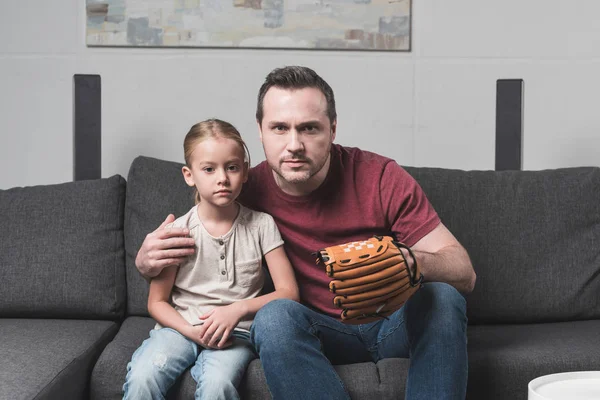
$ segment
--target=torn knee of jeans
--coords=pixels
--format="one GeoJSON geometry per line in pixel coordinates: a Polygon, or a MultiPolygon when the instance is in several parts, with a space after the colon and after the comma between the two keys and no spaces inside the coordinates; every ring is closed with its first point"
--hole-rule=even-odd
{"type": "Polygon", "coordinates": [[[163,353],[156,353],[153,358],[152,361],[153,365],[160,369],[164,368],[164,367],[166,364],[167,360],[167,356],[163,353]]]}

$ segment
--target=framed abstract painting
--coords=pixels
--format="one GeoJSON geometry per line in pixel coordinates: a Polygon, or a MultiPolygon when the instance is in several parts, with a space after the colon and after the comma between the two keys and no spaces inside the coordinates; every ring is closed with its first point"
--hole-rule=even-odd
{"type": "Polygon", "coordinates": [[[410,51],[411,37],[411,0],[86,0],[86,42],[88,46],[173,47],[287,48],[292,49],[402,51],[410,51]]]}

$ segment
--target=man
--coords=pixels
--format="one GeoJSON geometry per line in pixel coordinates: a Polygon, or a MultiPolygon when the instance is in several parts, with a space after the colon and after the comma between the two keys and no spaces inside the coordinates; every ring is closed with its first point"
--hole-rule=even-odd
{"type": "MultiPolygon", "coordinates": [[[[256,117],[266,161],[253,168],[240,200],[248,207],[272,214],[286,243],[285,248],[294,267],[300,289],[302,304],[284,300],[271,301],[255,315],[251,336],[261,359],[268,385],[275,399],[349,399],[348,394],[331,364],[349,363],[393,357],[411,357],[407,383],[406,399],[464,399],[467,385],[466,306],[463,294],[473,290],[476,277],[467,253],[442,223],[416,181],[393,160],[368,152],[333,144],[336,134],[337,118],[333,91],[328,84],[311,69],[294,66],[274,70],[267,77],[259,92],[256,117]],[[363,240],[376,234],[392,235],[412,249],[426,283],[398,310],[386,319],[360,325],[349,325],[341,322],[328,288],[329,278],[315,262],[312,253],[325,247],[350,241],[363,240]]],[[[157,230],[147,236],[137,256],[136,265],[144,276],[156,276],[164,266],[176,264],[192,252],[193,241],[184,237],[187,232],[175,229],[165,230],[164,225],[172,220],[171,215],[157,230]]]]}

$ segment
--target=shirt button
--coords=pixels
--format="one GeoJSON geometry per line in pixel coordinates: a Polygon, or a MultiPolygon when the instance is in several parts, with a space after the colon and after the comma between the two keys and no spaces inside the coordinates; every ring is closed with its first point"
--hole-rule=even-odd
{"type": "Polygon", "coordinates": [[[219,245],[223,245],[224,243],[221,239],[219,242],[219,245]]]}
{"type": "Polygon", "coordinates": [[[226,271],[221,271],[221,274],[224,275],[226,274],[226,271]]]}
{"type": "Polygon", "coordinates": [[[222,254],[220,257],[221,260],[224,260],[225,258],[224,254],[223,256],[222,254]]]}

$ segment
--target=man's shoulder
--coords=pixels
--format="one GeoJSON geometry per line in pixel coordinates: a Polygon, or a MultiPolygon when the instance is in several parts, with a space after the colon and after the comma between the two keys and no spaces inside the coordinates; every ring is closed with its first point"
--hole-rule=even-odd
{"type": "Polygon", "coordinates": [[[252,166],[249,170],[249,182],[252,180],[256,179],[260,179],[268,172],[269,168],[267,161],[262,161],[262,162],[253,167],[252,166]]]}
{"type": "Polygon", "coordinates": [[[338,155],[343,165],[354,164],[358,167],[376,167],[385,168],[390,163],[396,163],[396,161],[391,158],[381,155],[377,153],[355,147],[344,146],[335,144],[334,146],[334,150],[338,155]]]}
{"type": "Polygon", "coordinates": [[[265,192],[268,191],[268,177],[267,173],[270,173],[270,168],[265,160],[249,170],[248,178],[247,182],[243,185],[241,193],[237,200],[244,205],[251,208],[260,208],[260,202],[265,196],[265,192]]]}

